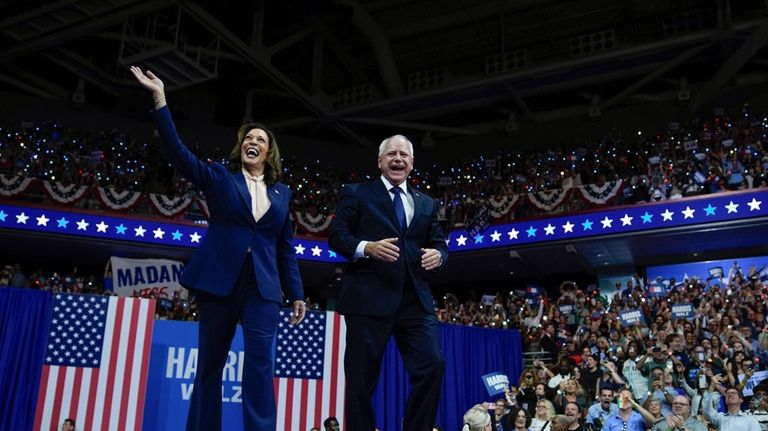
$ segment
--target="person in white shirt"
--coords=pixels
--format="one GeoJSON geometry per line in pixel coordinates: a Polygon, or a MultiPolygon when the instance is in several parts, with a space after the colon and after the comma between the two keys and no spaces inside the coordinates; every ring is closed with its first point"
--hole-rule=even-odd
{"type": "Polygon", "coordinates": [[[549,388],[553,389],[557,389],[562,381],[566,381],[571,379],[571,373],[573,366],[568,358],[561,358],[558,365],[557,370],[557,374],[555,374],[548,380],[547,384],[549,388]]]}
{"type": "Polygon", "coordinates": [[[712,377],[712,381],[703,399],[703,410],[705,417],[721,431],[729,431],[733,430],[744,431],[761,431],[760,425],[757,419],[752,415],[742,411],[740,407],[743,401],[742,393],[736,387],[727,387],[725,390],[725,401],[727,412],[718,412],[715,405],[719,405],[720,394],[714,391],[715,384],[719,384],[723,381],[721,376],[716,375],[712,377]]]}

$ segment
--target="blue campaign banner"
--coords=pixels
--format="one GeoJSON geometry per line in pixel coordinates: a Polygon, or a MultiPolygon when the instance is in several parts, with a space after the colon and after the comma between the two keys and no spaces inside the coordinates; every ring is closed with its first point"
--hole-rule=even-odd
{"type": "Polygon", "coordinates": [[[492,373],[486,374],[481,377],[489,396],[492,396],[504,393],[505,389],[509,386],[509,380],[507,375],[501,372],[494,372],[492,373]]]}
{"type": "MultiPolygon", "coordinates": [[[[155,323],[151,348],[143,426],[143,430],[184,430],[197,366],[197,342],[198,326],[197,322],[190,322],[157,320],[155,323]]],[[[241,388],[244,354],[242,332],[238,325],[223,373],[222,388],[223,413],[223,429],[228,430],[242,429],[242,399],[241,388]]]]}
{"type": "Polygon", "coordinates": [[[694,305],[689,303],[679,303],[670,305],[671,317],[673,320],[682,319],[693,319],[695,315],[694,305]]]}
{"type": "Polygon", "coordinates": [[[619,316],[622,326],[634,326],[640,324],[645,324],[644,316],[641,310],[637,309],[630,309],[619,312],[619,316]]]}
{"type": "Polygon", "coordinates": [[[708,285],[727,286],[730,279],[737,273],[741,273],[744,278],[748,278],[752,270],[755,276],[764,283],[768,282],[768,256],[753,257],[721,260],[693,262],[681,264],[647,267],[647,278],[649,282],[674,279],[676,285],[686,279],[696,278],[703,281],[708,285]]]}

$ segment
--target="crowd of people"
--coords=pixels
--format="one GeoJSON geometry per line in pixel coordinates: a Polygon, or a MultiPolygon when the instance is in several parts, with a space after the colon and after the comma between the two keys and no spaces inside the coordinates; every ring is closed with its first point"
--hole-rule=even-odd
{"type": "MultiPolygon", "coordinates": [[[[413,186],[423,189],[440,200],[442,221],[448,226],[460,225],[480,209],[490,207],[489,199],[619,180],[625,183],[623,191],[610,205],[663,200],[728,190],[768,186],[768,153],[765,142],[768,120],[745,109],[731,115],[719,113],[708,121],[696,121],[686,124],[671,123],[654,132],[616,130],[598,139],[587,139],[564,143],[553,142],[551,150],[532,150],[525,153],[500,152],[469,160],[458,160],[450,164],[416,165],[409,179],[413,186]]],[[[71,131],[60,124],[51,122],[35,127],[0,127],[0,172],[8,176],[17,175],[78,185],[90,185],[177,195],[197,195],[198,191],[188,182],[179,177],[162,157],[157,142],[139,142],[116,129],[93,134],[71,131]]],[[[283,164],[284,181],[294,192],[293,209],[315,216],[334,214],[341,184],[369,180],[374,173],[331,166],[328,160],[316,160],[309,163],[288,157],[283,164]]],[[[548,213],[522,199],[505,218],[510,219],[543,215],[548,213]]],[[[229,163],[222,151],[197,148],[191,148],[200,157],[229,163]]],[[[575,199],[558,210],[569,211],[582,209],[584,203],[575,199]]]]}
{"type": "MultiPolygon", "coordinates": [[[[660,296],[649,295],[640,280],[616,286],[616,291],[608,294],[580,289],[570,282],[562,283],[558,297],[548,300],[545,296],[531,302],[497,295],[492,306],[473,302],[456,304],[448,297],[442,321],[494,327],[514,327],[522,330],[526,352],[534,358],[501,398],[484,406],[489,415],[490,430],[556,430],[554,418],[560,413],[568,419],[568,430],[707,430],[768,430],[768,379],[768,328],[766,321],[766,284],[755,269],[736,269],[724,284],[708,285],[705,281],[689,279],[660,296]],[[674,318],[671,311],[672,304],[690,304],[696,312],[691,319],[674,318]],[[626,310],[640,310],[645,324],[623,325],[619,315],[626,310]]],[[[479,419],[469,430],[486,429],[479,419]]]]}

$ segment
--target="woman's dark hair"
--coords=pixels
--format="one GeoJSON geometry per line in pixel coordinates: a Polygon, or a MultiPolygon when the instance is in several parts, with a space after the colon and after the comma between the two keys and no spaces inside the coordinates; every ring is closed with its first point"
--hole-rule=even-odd
{"type": "Polygon", "coordinates": [[[511,412],[507,417],[507,429],[514,429],[517,417],[520,412],[524,413],[526,418],[526,422],[525,427],[530,428],[532,421],[532,417],[530,413],[526,410],[520,407],[514,407],[511,412]]]}
{"type": "Polygon", "coordinates": [[[238,171],[242,169],[241,146],[248,132],[254,129],[260,129],[264,131],[268,138],[269,147],[265,161],[264,172],[264,181],[266,184],[273,185],[281,178],[282,168],[280,153],[274,134],[264,125],[260,123],[246,123],[240,127],[237,133],[237,142],[229,154],[229,159],[232,163],[232,170],[238,171]]]}

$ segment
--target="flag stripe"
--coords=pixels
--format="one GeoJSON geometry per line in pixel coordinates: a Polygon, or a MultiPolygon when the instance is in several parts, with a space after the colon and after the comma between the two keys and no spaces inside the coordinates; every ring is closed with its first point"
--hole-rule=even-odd
{"type": "Polygon", "coordinates": [[[67,416],[71,418],[76,418],[80,400],[79,394],[80,394],[83,373],[83,369],[80,367],[75,367],[74,372],[73,386],[70,393],[73,394],[70,405],[69,412],[67,416]]]}
{"type": "Polygon", "coordinates": [[[101,375],[98,370],[91,369],[91,381],[90,388],[88,388],[88,408],[85,417],[85,427],[82,429],[94,429],[93,424],[96,419],[96,412],[100,410],[96,408],[99,385],[99,378],[101,375]]]}
{"type": "Polygon", "coordinates": [[[307,406],[307,409],[299,414],[300,420],[299,429],[303,430],[307,429],[307,417],[310,416],[312,409],[307,403],[309,395],[309,387],[314,381],[305,381],[302,387],[301,396],[301,401],[300,406],[307,406]]]}
{"type": "Polygon", "coordinates": [[[83,428],[87,430],[94,429],[93,426],[97,411],[96,407],[98,398],[97,396],[100,379],[100,373],[96,370],[91,369],[91,379],[88,397],[88,406],[86,414],[85,427],[83,428]]]}
{"type": "Polygon", "coordinates": [[[343,418],[345,417],[345,404],[344,400],[345,392],[344,359],[344,354],[346,347],[346,327],[343,316],[336,314],[339,325],[336,339],[339,345],[339,354],[335,359],[335,366],[340,376],[339,379],[339,385],[335,387],[337,402],[337,410],[336,414],[340,417],[340,425],[343,430],[344,424],[343,418]]]}
{"type": "Polygon", "coordinates": [[[79,396],[78,410],[75,412],[74,417],[78,419],[78,423],[82,422],[87,415],[88,407],[90,404],[90,398],[91,384],[93,372],[93,368],[83,369],[81,385],[79,396]]]}
{"type": "Polygon", "coordinates": [[[298,386],[295,390],[295,395],[294,410],[298,414],[294,416],[297,420],[297,424],[299,429],[301,430],[305,429],[306,421],[306,414],[309,407],[306,405],[305,398],[307,390],[308,381],[301,379],[296,382],[298,386]]]}
{"type": "Polygon", "coordinates": [[[64,390],[63,384],[64,376],[62,376],[62,370],[58,370],[54,384],[53,390],[54,396],[54,401],[51,412],[49,425],[45,428],[51,428],[57,421],[62,403],[62,399],[64,390]]]}
{"type": "Polygon", "coordinates": [[[321,423],[324,419],[322,408],[323,392],[324,388],[324,384],[323,380],[318,380],[316,383],[315,399],[314,404],[314,422],[313,426],[320,427],[321,423]]]}
{"type": "Polygon", "coordinates": [[[344,429],[345,405],[345,388],[346,382],[344,372],[344,354],[340,352],[346,352],[346,327],[344,319],[341,315],[336,313],[335,315],[338,326],[337,332],[334,338],[339,346],[338,350],[340,353],[335,357],[334,366],[336,369],[339,376],[338,379],[338,385],[336,385],[334,389],[336,393],[337,407],[335,414],[339,419],[341,429],[344,429]]]}
{"type": "MultiPolygon", "coordinates": [[[[104,417],[104,411],[108,413],[109,405],[106,400],[107,388],[113,386],[108,383],[109,374],[104,371],[109,369],[112,356],[113,335],[119,337],[119,334],[113,334],[117,331],[104,331],[99,372],[97,373],[98,379],[98,385],[96,389],[96,395],[94,400],[92,429],[97,430],[102,429],[102,421],[104,417]]],[[[110,297],[106,320],[106,328],[116,328],[116,314],[118,311],[119,302],[117,297],[110,297]]]]}
{"type": "Polygon", "coordinates": [[[59,424],[66,418],[69,412],[71,403],[74,375],[74,369],[68,367],[64,372],[63,378],[61,383],[62,393],[67,395],[62,397],[61,407],[58,410],[58,418],[54,417],[54,424],[59,424]]]}
{"type": "MultiPolygon", "coordinates": [[[[129,348],[135,345],[136,337],[136,331],[129,331],[128,341],[126,346],[125,367],[125,371],[123,376],[122,389],[122,398],[125,402],[119,403],[119,416],[118,423],[121,428],[128,429],[134,428],[128,425],[127,412],[129,404],[131,404],[130,394],[132,386],[132,381],[136,370],[133,366],[136,354],[139,353],[135,349],[131,352],[129,348]]],[[[130,327],[137,328],[141,304],[136,304],[137,306],[133,307],[131,311],[131,317],[130,322],[125,321],[130,327]]]]}
{"type": "MultiPolygon", "coordinates": [[[[285,379],[276,378],[273,380],[275,383],[276,396],[278,409],[277,416],[277,424],[284,424],[286,419],[286,409],[282,407],[286,405],[286,400],[287,396],[285,390],[283,389],[286,384],[285,379]]],[[[278,430],[280,427],[278,425],[278,430]]],[[[287,430],[287,428],[282,428],[287,430]]]]}
{"type": "MultiPolygon", "coordinates": [[[[323,419],[330,416],[330,399],[329,392],[333,382],[329,385],[324,385],[323,397],[321,406],[323,419]]],[[[335,319],[331,319],[332,315],[328,314],[326,317],[326,333],[335,334],[335,319]]],[[[324,352],[325,356],[323,361],[326,366],[333,363],[332,349],[326,348],[324,352]]],[[[330,383],[334,380],[328,379],[330,383]]]]}
{"type": "Polygon", "coordinates": [[[316,397],[317,385],[320,380],[311,380],[308,382],[307,399],[307,406],[308,406],[303,415],[306,420],[305,426],[301,429],[307,429],[313,426],[317,426],[315,418],[317,409],[316,397]]]}
{"type": "Polygon", "coordinates": [[[116,375],[108,370],[116,369],[118,362],[118,357],[122,326],[119,322],[123,321],[125,298],[110,298],[110,301],[117,301],[113,317],[114,332],[109,343],[105,340],[105,347],[110,347],[103,349],[104,354],[109,356],[108,361],[103,358],[100,374],[106,378],[104,385],[100,385],[100,389],[99,393],[103,395],[104,402],[103,407],[104,414],[102,418],[94,424],[96,429],[109,429],[112,413],[113,399],[115,396],[115,391],[111,390],[106,390],[114,388],[116,375]]]}
{"type": "MultiPolygon", "coordinates": [[[[332,350],[331,363],[331,381],[336,382],[338,378],[338,368],[335,359],[340,355],[339,348],[338,332],[339,320],[339,315],[337,314],[332,315],[332,316],[333,324],[332,350]]],[[[329,396],[330,400],[329,410],[329,414],[333,414],[337,409],[337,404],[338,400],[335,393],[335,386],[331,388],[329,396]]]]}
{"type": "Polygon", "coordinates": [[[123,316],[118,327],[120,331],[120,335],[117,339],[117,351],[111,362],[115,364],[115,367],[108,370],[109,374],[114,375],[115,388],[112,392],[113,396],[110,405],[110,410],[109,421],[105,421],[105,425],[109,425],[109,429],[124,429],[124,425],[120,420],[120,411],[123,401],[126,388],[121,383],[127,373],[125,367],[121,365],[126,363],[128,352],[128,336],[122,335],[130,332],[132,325],[131,319],[133,315],[133,301],[126,301],[126,298],[120,298],[122,308],[123,316]]]}
{"type": "Polygon", "coordinates": [[[47,391],[50,373],[51,371],[49,366],[43,366],[41,378],[41,383],[39,392],[38,397],[34,429],[37,430],[41,429],[44,416],[44,412],[45,408],[42,407],[47,405],[44,401],[47,397],[47,391]]]}
{"type": "Polygon", "coordinates": [[[290,412],[290,414],[286,415],[285,422],[285,430],[292,430],[292,418],[294,413],[293,408],[293,398],[294,382],[299,379],[287,379],[286,386],[286,412],[290,412]]]}

